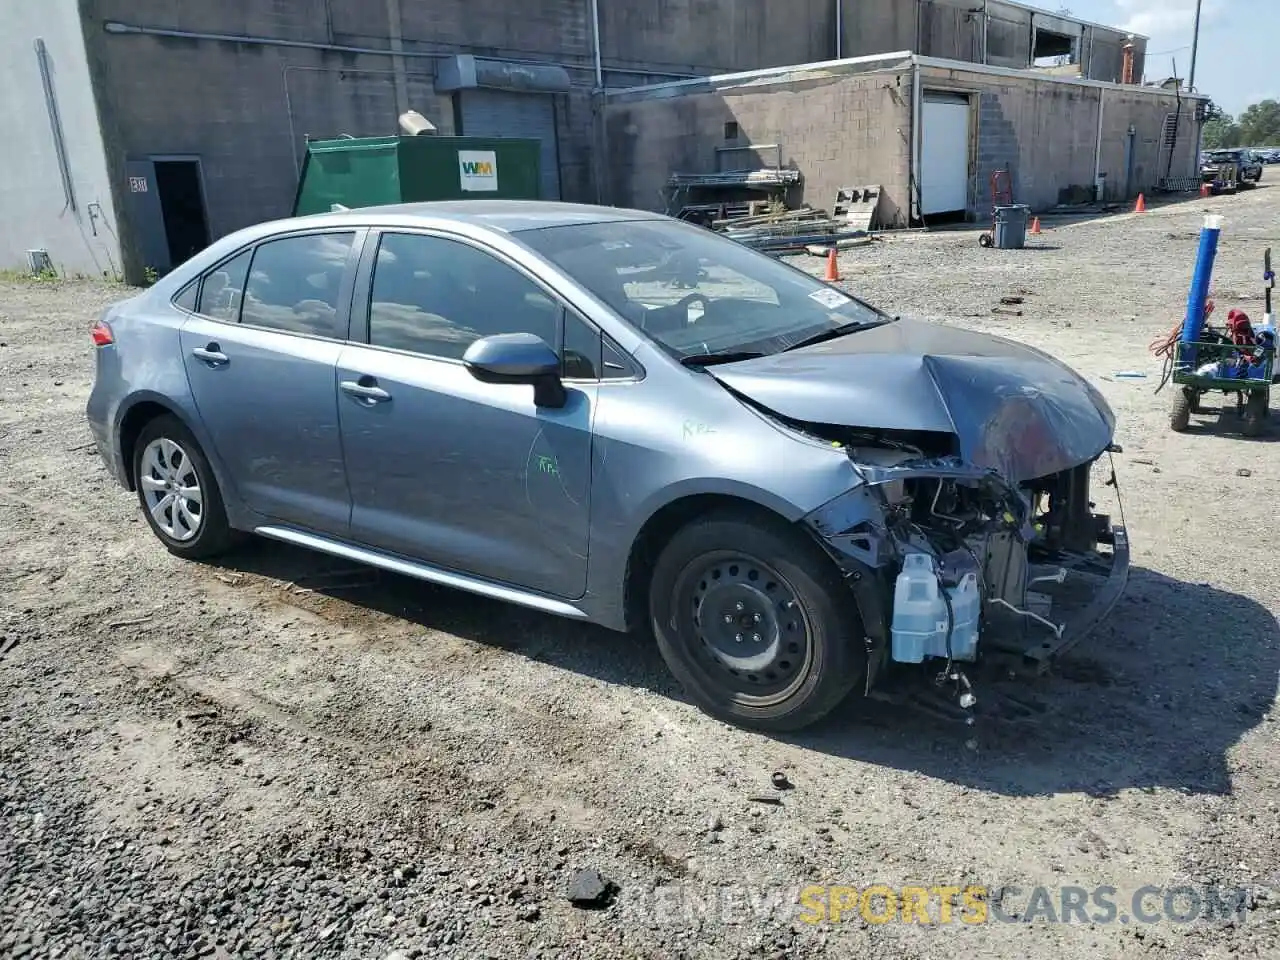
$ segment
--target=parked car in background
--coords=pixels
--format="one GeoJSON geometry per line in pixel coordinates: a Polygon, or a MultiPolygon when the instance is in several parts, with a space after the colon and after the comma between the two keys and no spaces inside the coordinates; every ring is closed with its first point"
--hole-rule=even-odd
{"type": "Polygon", "coordinates": [[[135,492],[154,535],[178,557],[212,558],[248,532],[614,630],[652,630],[666,661],[701,708],[734,723],[770,730],[795,729],[821,718],[857,686],[868,692],[893,668],[944,678],[962,710],[973,704],[964,670],[1006,626],[1015,662],[1043,664],[1078,640],[1120,597],[1130,562],[1124,529],[1093,509],[1090,467],[1113,450],[1113,413],[1090,383],[1036,348],[962,329],[893,317],[803,271],[702,228],[641,211],[554,203],[478,200],[364,208],[257,225],[223,238],[140,294],[108,309],[93,327],[97,372],[87,411],[100,453],[123,487],[135,492]],[[1059,617],[1051,593],[1079,576],[1097,588],[1091,601],[1059,617]]]}
{"type": "Polygon", "coordinates": [[[1216,189],[1233,189],[1239,186],[1254,186],[1261,180],[1264,166],[1252,150],[1241,148],[1207,150],[1201,162],[1201,182],[1214,184],[1216,189]]]}

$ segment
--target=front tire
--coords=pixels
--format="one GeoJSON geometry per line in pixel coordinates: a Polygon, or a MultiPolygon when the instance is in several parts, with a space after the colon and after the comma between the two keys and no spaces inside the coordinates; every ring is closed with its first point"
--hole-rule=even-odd
{"type": "Polygon", "coordinates": [[[770,732],[793,731],[811,725],[835,708],[861,678],[865,669],[864,634],[853,598],[832,561],[803,533],[786,525],[724,512],[690,524],[675,534],[656,561],[650,584],[650,614],[658,645],[666,663],[697,705],[706,712],[735,725],[770,732]]]}
{"type": "Polygon", "coordinates": [[[1173,405],[1170,414],[1170,427],[1173,432],[1184,432],[1188,428],[1193,407],[1198,404],[1194,392],[1185,388],[1174,394],[1173,405]]]}
{"type": "Polygon", "coordinates": [[[228,522],[222,497],[212,470],[196,439],[176,417],[165,415],[151,420],[142,429],[134,446],[133,480],[144,515],[153,532],[171,553],[186,559],[204,559],[223,553],[233,544],[234,534],[228,522]]]}

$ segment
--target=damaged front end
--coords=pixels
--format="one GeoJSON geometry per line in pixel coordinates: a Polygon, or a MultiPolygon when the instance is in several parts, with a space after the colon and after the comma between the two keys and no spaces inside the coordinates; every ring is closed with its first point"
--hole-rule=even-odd
{"type": "MultiPolygon", "coordinates": [[[[844,449],[862,482],[804,518],[806,525],[843,570],[856,599],[865,632],[867,694],[878,688],[893,665],[927,664],[954,695],[954,703],[971,723],[975,696],[964,665],[1001,660],[1019,672],[1043,673],[1056,658],[1079,642],[1110,612],[1125,588],[1130,563],[1126,529],[1097,510],[1090,491],[1095,467],[1107,467],[1117,447],[1109,444],[1088,459],[1044,475],[1015,480],[996,468],[976,465],[954,452],[954,442],[947,436],[809,428],[804,431],[844,449]]],[[[1105,481],[1120,501],[1113,468],[1105,481]]]]}

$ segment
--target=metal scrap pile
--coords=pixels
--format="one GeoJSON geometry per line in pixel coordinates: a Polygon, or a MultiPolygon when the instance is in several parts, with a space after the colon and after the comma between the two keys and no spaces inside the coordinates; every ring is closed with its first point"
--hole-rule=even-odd
{"type": "Polygon", "coordinates": [[[715,221],[711,224],[712,228],[728,237],[746,245],[773,253],[802,251],[815,246],[825,249],[835,246],[847,246],[868,238],[868,231],[861,229],[851,229],[847,220],[831,218],[824,210],[805,206],[794,210],[783,209],[762,214],[715,221]]]}

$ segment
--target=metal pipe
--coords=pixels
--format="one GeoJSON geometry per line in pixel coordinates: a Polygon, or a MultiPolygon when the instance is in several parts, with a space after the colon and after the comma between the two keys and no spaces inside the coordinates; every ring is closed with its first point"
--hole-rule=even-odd
{"type": "Polygon", "coordinates": [[[1205,321],[1205,310],[1219,236],[1223,225],[1223,216],[1210,214],[1205,216],[1187,303],[1187,309],[1180,337],[1182,343],[1193,343],[1198,340],[1205,321]]]}
{"type": "Polygon", "coordinates": [[[139,26],[115,21],[107,21],[102,25],[105,32],[113,34],[128,34],[199,40],[211,40],[231,43],[287,47],[356,54],[408,57],[430,59],[441,59],[449,54],[407,50],[397,52],[389,48],[363,47],[311,41],[293,40],[255,36],[201,32],[139,26]]]}
{"type": "Polygon", "coordinates": [[[41,77],[45,102],[50,123],[55,152],[64,191],[65,209],[70,209],[73,213],[78,212],[69,160],[59,111],[52,81],[52,72],[50,68],[47,48],[42,38],[37,38],[34,42],[34,48],[41,77]]]}
{"type": "Polygon", "coordinates": [[[843,55],[843,10],[844,0],[835,0],[835,59],[842,59],[843,55]]]}
{"type": "Polygon", "coordinates": [[[388,42],[393,55],[394,81],[396,100],[396,116],[409,109],[407,81],[403,53],[402,30],[402,18],[399,0],[386,0],[386,9],[388,24],[388,42]]]}
{"type": "Polygon", "coordinates": [[[983,22],[982,45],[982,63],[985,65],[989,63],[988,49],[990,16],[988,9],[988,0],[983,0],[983,22]]]}
{"type": "Polygon", "coordinates": [[[1198,41],[1200,29],[1201,11],[1201,0],[1197,0],[1196,7],[1193,34],[1193,40],[1191,52],[1191,60],[1189,69],[1188,90],[1194,90],[1195,80],[1195,74],[1198,46],[1198,41]]]}
{"type": "Polygon", "coordinates": [[[923,217],[917,192],[919,187],[920,165],[922,96],[919,57],[913,55],[911,129],[909,149],[908,226],[910,225],[912,206],[916,207],[918,216],[923,217]]]}
{"type": "Polygon", "coordinates": [[[1094,178],[1095,188],[1101,172],[1101,155],[1105,106],[1105,89],[1099,89],[1098,116],[1095,150],[1095,163],[1094,178]]]}
{"type": "Polygon", "coordinates": [[[604,86],[603,75],[599,5],[599,0],[591,0],[591,18],[595,84],[597,90],[603,90],[604,86]]]}

